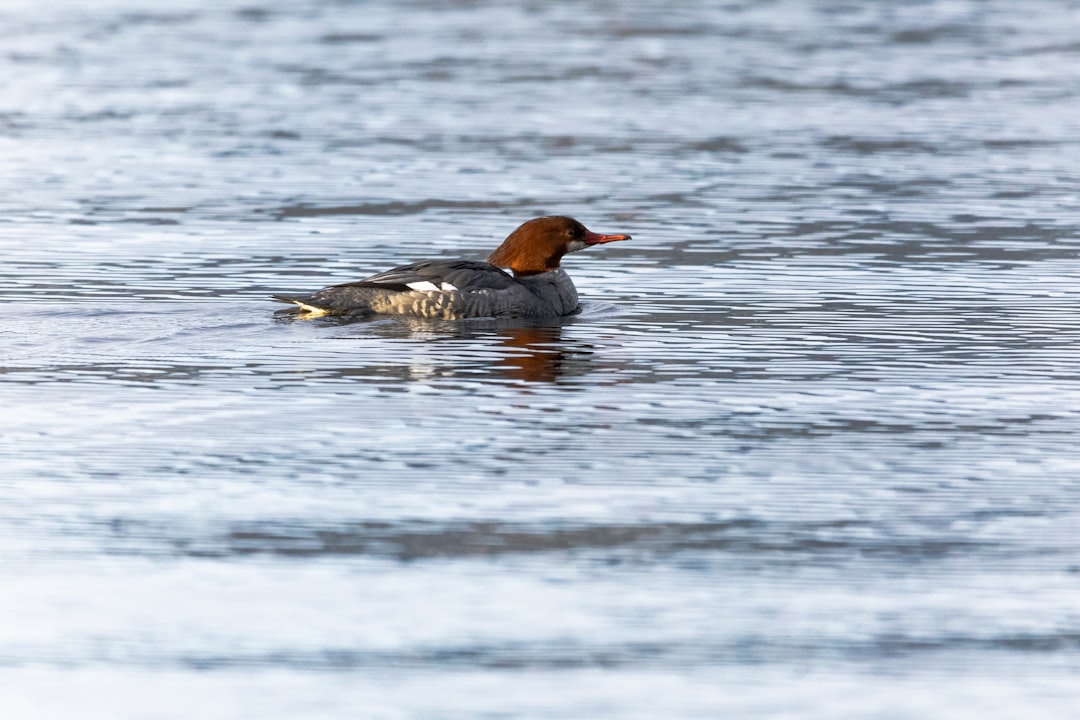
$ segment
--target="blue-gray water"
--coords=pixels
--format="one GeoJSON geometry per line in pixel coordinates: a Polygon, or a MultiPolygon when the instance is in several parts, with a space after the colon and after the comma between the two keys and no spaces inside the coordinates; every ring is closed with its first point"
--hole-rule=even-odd
{"type": "Polygon", "coordinates": [[[106,2],[4,3],[0,18],[0,716],[58,719],[515,718],[1075,718],[1080,693],[1080,3],[1061,0],[628,2],[244,2],[110,0],[106,2]],[[563,322],[299,322],[275,317],[270,292],[308,291],[425,257],[483,258],[518,222],[543,213],[573,214],[595,230],[632,233],[635,239],[568,257],[584,312],[563,322]]]}

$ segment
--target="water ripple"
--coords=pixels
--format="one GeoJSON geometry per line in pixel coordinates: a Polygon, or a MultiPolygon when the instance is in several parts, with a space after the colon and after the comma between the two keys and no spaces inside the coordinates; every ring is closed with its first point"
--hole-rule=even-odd
{"type": "Polygon", "coordinates": [[[857,4],[794,1],[705,3],[280,3],[272,7],[180,0],[165,11],[138,0],[8,4],[0,11],[5,95],[0,111],[0,302],[0,574],[0,668],[0,704],[13,716],[70,718],[92,706],[108,717],[352,717],[360,706],[381,717],[878,717],[1069,717],[1074,714],[1080,517],[1080,313],[1077,302],[1078,48],[1071,11],[1055,0],[857,4]],[[594,229],[631,232],[635,240],[565,258],[583,301],[580,315],[550,322],[301,319],[276,313],[270,293],[309,291],[426,257],[482,259],[525,218],[573,214],[594,229]]]}

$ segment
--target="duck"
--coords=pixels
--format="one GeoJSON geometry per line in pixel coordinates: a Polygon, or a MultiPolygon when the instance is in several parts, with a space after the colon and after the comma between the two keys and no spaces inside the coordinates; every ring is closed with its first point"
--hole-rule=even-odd
{"type": "Polygon", "coordinates": [[[273,300],[295,304],[301,317],[394,315],[452,320],[480,317],[541,319],[570,315],[579,312],[578,293],[572,281],[560,264],[565,255],[598,245],[631,239],[631,235],[623,233],[603,234],[591,232],[578,220],[565,216],[546,216],[528,220],[511,232],[486,261],[431,259],[404,265],[357,281],[333,285],[306,295],[272,295],[273,300]]]}

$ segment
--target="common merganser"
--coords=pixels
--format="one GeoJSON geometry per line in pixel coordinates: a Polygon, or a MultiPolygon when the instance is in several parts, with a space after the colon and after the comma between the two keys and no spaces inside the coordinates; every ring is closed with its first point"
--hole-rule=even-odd
{"type": "Polygon", "coordinates": [[[403,266],[357,281],[328,287],[309,295],[299,296],[273,295],[273,299],[298,305],[303,316],[391,314],[448,319],[475,317],[554,317],[572,314],[579,309],[577,292],[570,278],[560,266],[562,256],[595,245],[632,238],[627,234],[599,234],[591,232],[575,219],[563,216],[550,216],[529,220],[513,231],[485,262],[458,260],[426,260],[403,266]],[[508,268],[512,275],[499,268],[508,268]]]}

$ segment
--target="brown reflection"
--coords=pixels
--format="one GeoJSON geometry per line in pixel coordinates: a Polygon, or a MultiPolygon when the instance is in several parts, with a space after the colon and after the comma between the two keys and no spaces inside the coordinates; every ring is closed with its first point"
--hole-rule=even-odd
{"type": "Polygon", "coordinates": [[[519,319],[474,319],[466,321],[452,321],[405,317],[324,317],[308,320],[299,318],[292,308],[275,314],[274,321],[283,323],[302,322],[325,328],[356,326],[358,333],[331,337],[363,340],[372,336],[396,340],[405,339],[422,343],[425,347],[403,345],[395,362],[389,362],[386,354],[380,354],[376,363],[367,355],[357,357],[361,364],[349,367],[329,367],[312,370],[321,375],[375,379],[396,378],[404,380],[438,377],[459,377],[475,380],[481,372],[491,379],[514,383],[552,383],[564,377],[585,375],[593,370],[593,346],[586,341],[563,338],[563,328],[575,322],[572,318],[538,321],[519,319]]]}
{"type": "Polygon", "coordinates": [[[500,334],[502,343],[507,350],[494,365],[494,369],[507,379],[532,382],[553,382],[563,374],[568,362],[567,352],[562,340],[562,325],[554,326],[505,328],[500,334]]]}
{"type": "Polygon", "coordinates": [[[393,322],[366,324],[367,330],[386,337],[399,337],[403,335],[428,343],[468,341],[463,353],[460,346],[450,356],[454,360],[436,371],[443,375],[460,375],[475,378],[479,366],[491,377],[514,383],[551,383],[565,376],[582,375],[591,370],[592,349],[589,344],[563,338],[563,329],[574,321],[566,318],[539,322],[519,319],[483,319],[467,321],[436,321],[412,318],[394,318],[393,322]]]}

